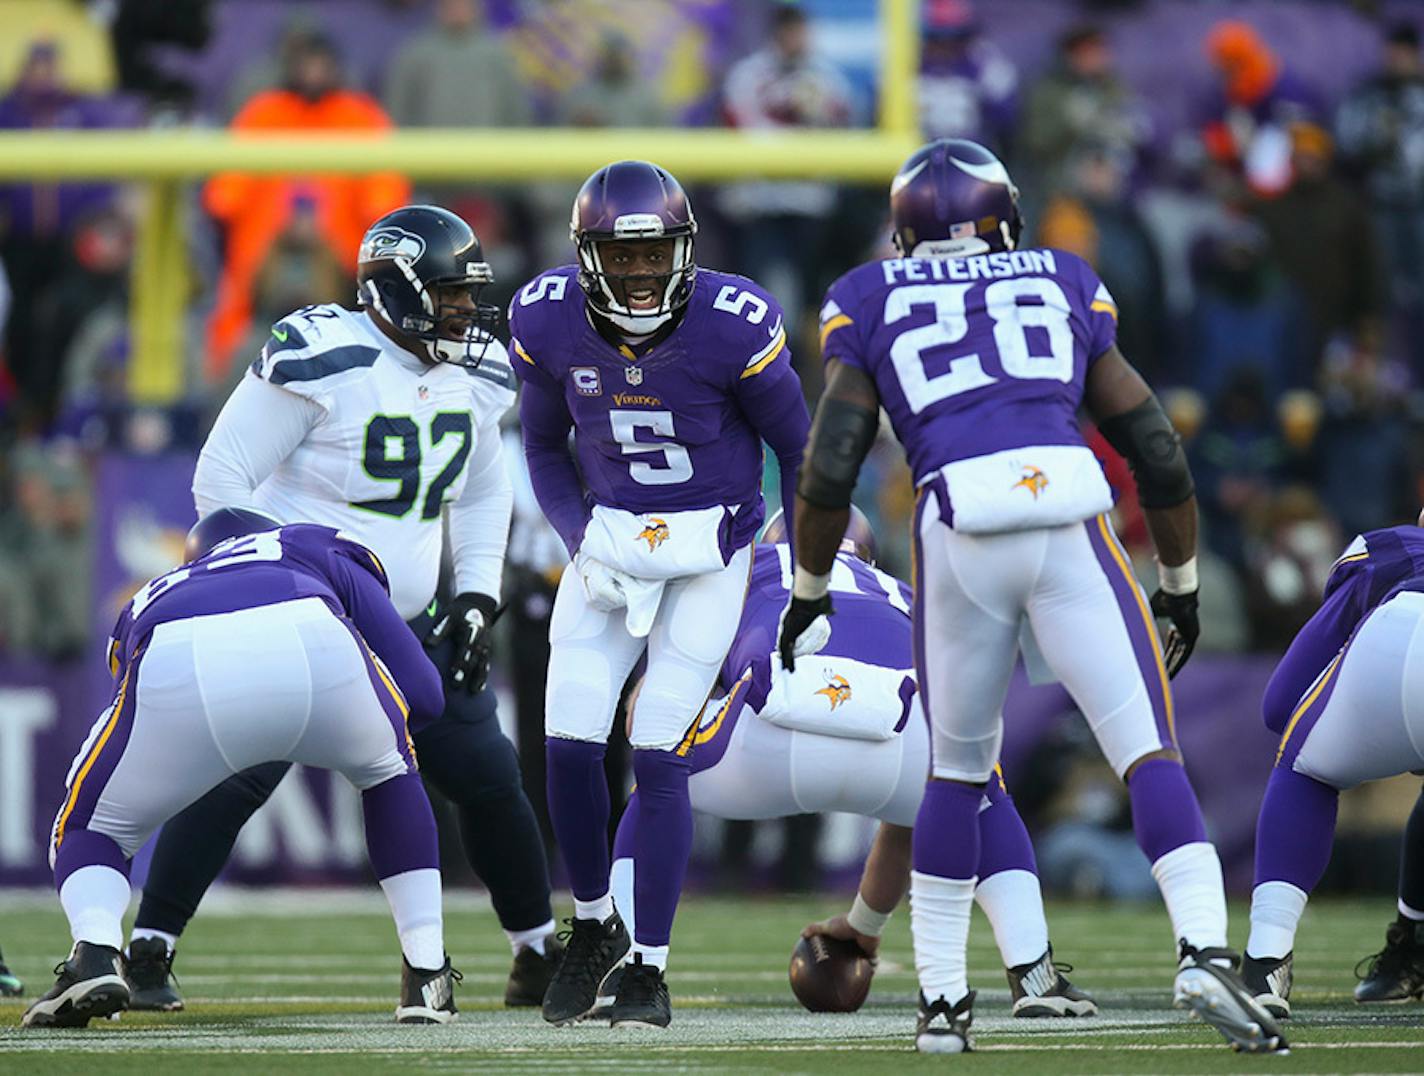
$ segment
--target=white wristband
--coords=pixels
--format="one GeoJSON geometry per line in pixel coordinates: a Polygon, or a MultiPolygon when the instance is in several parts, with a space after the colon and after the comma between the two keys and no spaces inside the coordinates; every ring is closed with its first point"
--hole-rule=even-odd
{"type": "Polygon", "coordinates": [[[813,574],[798,564],[795,569],[792,593],[793,597],[810,601],[818,600],[828,593],[831,574],[819,575],[813,574]]]}
{"type": "Polygon", "coordinates": [[[1197,557],[1193,556],[1183,564],[1176,566],[1168,566],[1158,563],[1159,580],[1162,588],[1166,593],[1173,595],[1189,594],[1199,589],[1197,557]]]}
{"type": "Polygon", "coordinates": [[[847,924],[860,934],[873,937],[879,937],[892,914],[877,912],[864,902],[858,891],[853,904],[846,918],[847,924]]]}

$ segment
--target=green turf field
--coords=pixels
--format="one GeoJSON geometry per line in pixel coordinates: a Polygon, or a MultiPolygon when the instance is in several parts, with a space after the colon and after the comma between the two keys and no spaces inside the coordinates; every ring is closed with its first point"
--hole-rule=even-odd
{"type": "MultiPolygon", "coordinates": [[[[1297,953],[1296,1019],[1288,1025],[1294,1048],[1288,1058],[1232,1055],[1214,1032],[1170,1008],[1171,944],[1165,915],[1155,906],[1050,905],[1056,955],[1075,964],[1074,981],[1097,996],[1103,1015],[1081,1021],[1026,1021],[1007,1018],[1008,993],[986,923],[977,918],[971,950],[972,981],[980,991],[976,1014],[978,1054],[953,1058],[922,1058],[911,1051],[913,967],[905,913],[893,919],[871,999],[862,1013],[846,1016],[812,1015],[797,1008],[786,984],[786,963],[798,929],[811,918],[841,910],[841,899],[688,900],[679,912],[670,974],[676,1016],[671,1031],[612,1031],[605,1026],[548,1028],[534,1011],[507,1012],[499,1006],[510,955],[487,904],[455,896],[448,907],[448,946],[464,977],[461,1020],[449,1028],[397,1027],[392,1022],[400,955],[378,894],[219,892],[191,928],[176,965],[190,1009],[174,1017],[126,1014],[120,1022],[96,1022],[83,1032],[33,1032],[17,1028],[23,1001],[0,999],[0,1072],[303,1072],[406,1071],[412,1064],[443,1071],[574,1072],[587,1071],[888,1072],[946,1066],[973,1073],[1424,1072],[1424,1005],[1362,1009],[1349,998],[1356,958],[1377,948],[1391,910],[1388,899],[1366,905],[1320,902],[1309,910],[1297,953]]],[[[0,947],[33,994],[48,988],[52,965],[68,946],[57,902],[0,895],[0,947]]],[[[1234,941],[1244,941],[1245,909],[1233,907],[1234,941]]]]}

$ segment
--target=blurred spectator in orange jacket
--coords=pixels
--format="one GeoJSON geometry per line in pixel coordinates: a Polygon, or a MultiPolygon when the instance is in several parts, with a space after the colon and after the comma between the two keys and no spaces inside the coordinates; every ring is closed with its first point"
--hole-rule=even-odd
{"type": "MultiPolygon", "coordinates": [[[[253,282],[273,245],[298,205],[313,204],[320,236],[352,275],[361,236],[372,220],[410,200],[410,184],[400,175],[384,173],[366,176],[264,176],[226,173],[213,178],[204,191],[204,206],[225,228],[226,257],[208,333],[208,371],[211,378],[221,379],[251,320],[253,282]]],[[[288,54],[283,87],[256,94],[232,121],[233,131],[326,130],[386,131],[392,124],[377,102],[366,94],[343,88],[339,57],[329,39],[310,35],[288,54]]]]}

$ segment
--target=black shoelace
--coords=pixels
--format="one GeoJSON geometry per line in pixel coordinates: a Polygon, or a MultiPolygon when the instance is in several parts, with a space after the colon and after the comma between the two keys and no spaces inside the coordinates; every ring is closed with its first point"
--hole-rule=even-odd
{"type": "Polygon", "coordinates": [[[619,1003],[636,1006],[653,1005],[656,1000],[660,976],[658,970],[648,965],[629,964],[624,966],[622,979],[619,985],[618,998],[619,1003]]]}
{"type": "Polygon", "coordinates": [[[127,966],[129,977],[141,987],[158,986],[168,977],[172,978],[175,984],[181,985],[172,967],[174,955],[166,952],[162,955],[142,956],[137,959],[127,958],[127,966]]]}
{"type": "Polygon", "coordinates": [[[562,921],[570,926],[569,930],[558,932],[558,940],[566,945],[558,975],[565,978],[571,978],[582,983],[594,983],[601,978],[600,966],[607,934],[602,924],[567,918],[562,921]]]}

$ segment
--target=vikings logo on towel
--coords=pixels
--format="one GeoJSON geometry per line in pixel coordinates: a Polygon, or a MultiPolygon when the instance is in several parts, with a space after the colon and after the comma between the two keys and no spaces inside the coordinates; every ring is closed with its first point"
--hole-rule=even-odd
{"type": "Polygon", "coordinates": [[[834,675],[829,678],[827,686],[814,693],[818,695],[823,695],[827,697],[832,711],[852,698],[852,691],[850,683],[843,677],[839,675],[834,675]]]}
{"type": "Polygon", "coordinates": [[[647,517],[647,523],[637,536],[637,540],[646,540],[650,552],[654,551],[665,541],[670,537],[670,529],[666,521],[658,517],[647,517]]]}
{"type": "Polygon", "coordinates": [[[1049,486],[1049,480],[1041,469],[1031,466],[1024,466],[1021,479],[1012,485],[1010,489],[1025,488],[1031,492],[1034,500],[1038,499],[1040,493],[1049,486]]]}

